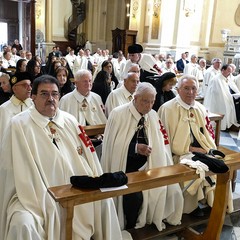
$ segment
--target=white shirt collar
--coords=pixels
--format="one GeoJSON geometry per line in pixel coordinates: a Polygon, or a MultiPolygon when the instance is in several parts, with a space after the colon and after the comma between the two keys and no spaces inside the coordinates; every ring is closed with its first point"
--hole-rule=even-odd
{"type": "Polygon", "coordinates": [[[81,102],[85,99],[86,99],[88,103],[91,103],[91,100],[92,96],[90,91],[88,95],[89,96],[84,96],[78,92],[76,88],[73,90],[73,93],[78,102],[82,103],[81,102]]]}
{"type": "MultiPolygon", "coordinates": [[[[38,112],[34,105],[33,106],[29,108],[30,112],[30,114],[34,122],[36,122],[37,125],[43,128],[44,128],[48,125],[49,121],[49,117],[45,116],[44,116],[38,112]]],[[[56,114],[53,118],[53,122],[60,128],[64,128],[64,119],[62,115],[61,116],[60,111],[59,108],[56,112],[56,114]]]]}

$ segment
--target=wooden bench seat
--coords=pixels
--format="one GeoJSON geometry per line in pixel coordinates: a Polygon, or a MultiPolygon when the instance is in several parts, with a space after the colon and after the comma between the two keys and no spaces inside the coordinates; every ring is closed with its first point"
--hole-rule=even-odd
{"type": "Polygon", "coordinates": [[[89,137],[95,136],[99,134],[103,134],[105,129],[105,124],[100,124],[98,125],[84,126],[84,129],[86,133],[89,137]]]}
{"type": "MultiPolygon", "coordinates": [[[[72,220],[74,212],[74,206],[85,203],[122,195],[130,193],[167,185],[181,182],[198,178],[198,176],[192,168],[179,164],[177,165],[154,169],[145,172],[129,173],[128,176],[128,188],[116,191],[106,192],[102,192],[99,190],[73,188],[71,184],[67,185],[52,187],[48,189],[49,192],[56,202],[59,202],[61,206],[67,210],[66,227],[66,239],[68,240],[72,239],[72,220]]],[[[182,220],[182,224],[178,226],[173,226],[167,225],[166,229],[160,232],[157,229],[154,225],[147,225],[143,228],[139,229],[130,229],[129,231],[134,239],[138,240],[147,239],[154,239],[178,232],[179,234],[187,239],[218,239],[220,235],[225,215],[228,196],[230,178],[231,180],[235,169],[240,169],[240,154],[228,149],[221,147],[217,148],[226,154],[225,160],[230,169],[229,173],[217,175],[217,186],[215,195],[215,199],[218,199],[214,204],[213,210],[202,218],[198,218],[184,214],[182,220]],[[192,227],[209,222],[209,223],[206,231],[201,235],[191,230],[192,227]]],[[[210,114],[210,120],[216,122],[215,134],[216,138],[215,141],[217,146],[219,145],[221,120],[224,116],[217,114],[210,114]]],[[[90,126],[85,126],[84,128],[88,136],[93,136],[104,133],[105,124],[90,126]]],[[[213,173],[207,173],[211,175],[213,173]]]]}
{"type": "MultiPolygon", "coordinates": [[[[199,177],[194,170],[185,165],[177,164],[177,165],[162,167],[140,172],[128,173],[128,188],[116,191],[102,192],[99,190],[73,188],[71,184],[61,186],[51,187],[47,190],[57,203],[67,210],[66,227],[66,240],[72,240],[72,220],[74,212],[74,206],[85,203],[122,195],[145,190],[181,182],[198,178],[199,177]]],[[[190,240],[205,239],[219,239],[225,216],[229,190],[229,183],[234,170],[240,169],[240,153],[239,153],[220,147],[219,149],[226,154],[225,160],[230,169],[227,173],[217,175],[217,180],[214,205],[213,205],[206,230],[202,233],[197,233],[190,228],[185,226],[178,229],[180,235],[190,240]]],[[[207,173],[210,175],[213,173],[209,172],[207,173]]]]}

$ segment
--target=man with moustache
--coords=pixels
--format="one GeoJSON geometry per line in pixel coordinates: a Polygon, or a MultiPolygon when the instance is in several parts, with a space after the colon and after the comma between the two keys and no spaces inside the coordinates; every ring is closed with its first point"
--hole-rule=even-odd
{"type": "MultiPolygon", "coordinates": [[[[11,122],[2,145],[2,149],[0,155],[0,180],[2,184],[0,191],[0,239],[39,240],[47,239],[52,240],[61,239],[62,226],[61,225],[60,207],[47,192],[48,187],[53,186],[70,183],[70,177],[74,175],[86,175],[94,177],[102,174],[101,166],[92,145],[81,126],[79,126],[77,121],[73,116],[66,112],[62,111],[58,108],[59,96],[59,85],[57,79],[48,75],[42,75],[34,80],[32,91],[32,97],[34,105],[25,111],[12,118],[11,122]]],[[[84,239],[104,240],[122,239],[121,233],[112,198],[80,205],[75,207],[73,223],[73,239],[77,240],[84,239]]]]}

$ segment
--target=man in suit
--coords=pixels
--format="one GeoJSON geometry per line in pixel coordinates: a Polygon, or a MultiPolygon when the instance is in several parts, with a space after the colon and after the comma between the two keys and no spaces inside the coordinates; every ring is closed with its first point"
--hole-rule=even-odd
{"type": "Polygon", "coordinates": [[[181,59],[178,60],[176,66],[177,64],[177,68],[178,72],[183,72],[185,65],[189,63],[189,62],[186,57],[186,53],[182,53],[181,55],[181,59]]]}

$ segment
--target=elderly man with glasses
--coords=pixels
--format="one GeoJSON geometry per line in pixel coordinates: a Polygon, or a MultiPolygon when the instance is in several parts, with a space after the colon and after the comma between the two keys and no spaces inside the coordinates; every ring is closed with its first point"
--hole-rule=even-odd
{"type": "Polygon", "coordinates": [[[33,103],[31,97],[30,99],[32,87],[31,86],[32,76],[27,72],[19,72],[12,76],[10,80],[10,84],[12,89],[13,94],[9,100],[4,103],[0,106],[0,144],[3,137],[5,129],[6,129],[12,117],[30,107],[33,103]]]}

